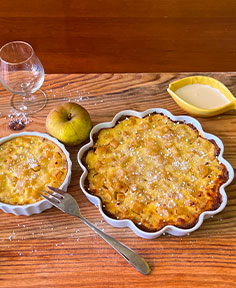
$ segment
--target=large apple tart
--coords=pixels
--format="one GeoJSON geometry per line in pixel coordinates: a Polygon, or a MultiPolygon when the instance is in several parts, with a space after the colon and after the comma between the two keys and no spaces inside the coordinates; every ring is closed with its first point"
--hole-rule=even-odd
{"type": "Polygon", "coordinates": [[[93,147],[86,154],[84,160],[88,173],[85,183],[86,189],[92,194],[100,197],[104,211],[109,216],[116,219],[130,219],[140,228],[145,231],[157,231],[167,225],[172,225],[182,228],[189,228],[195,225],[201,213],[205,211],[215,210],[220,206],[222,199],[219,189],[221,185],[228,180],[228,172],[226,167],[216,159],[220,149],[215,142],[204,138],[195,127],[190,124],[176,122],[161,114],[152,114],[142,118],[132,116],[119,121],[113,128],[102,129],[96,136],[93,147]]]}
{"type": "Polygon", "coordinates": [[[56,145],[55,143],[45,138],[36,136],[18,136],[0,145],[0,201],[7,204],[20,205],[34,203],[42,199],[40,193],[47,188],[48,185],[56,187],[60,187],[66,178],[68,167],[67,159],[61,148],[56,145]]]}

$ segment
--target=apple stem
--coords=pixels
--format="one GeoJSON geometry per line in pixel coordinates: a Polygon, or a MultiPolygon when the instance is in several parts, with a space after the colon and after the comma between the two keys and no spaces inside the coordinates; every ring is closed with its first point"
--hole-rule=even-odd
{"type": "Polygon", "coordinates": [[[71,120],[72,118],[72,114],[70,112],[68,115],[68,120],[71,120]]]}

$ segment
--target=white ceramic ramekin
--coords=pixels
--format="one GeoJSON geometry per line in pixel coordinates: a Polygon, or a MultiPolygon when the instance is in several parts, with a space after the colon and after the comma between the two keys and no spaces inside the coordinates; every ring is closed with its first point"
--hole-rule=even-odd
{"type": "Polygon", "coordinates": [[[168,111],[164,109],[158,108],[153,108],[147,110],[143,112],[139,112],[131,110],[122,111],[115,115],[112,121],[98,124],[91,130],[90,137],[90,142],[82,147],[81,148],[78,153],[78,161],[83,171],[80,180],[80,186],[83,192],[87,196],[88,200],[97,206],[100,212],[106,221],[113,226],[118,227],[128,227],[135,233],[140,237],[150,239],[155,238],[159,236],[164,233],[168,233],[177,236],[182,236],[190,233],[194,231],[199,228],[202,224],[204,219],[208,218],[218,213],[223,210],[226,205],[227,201],[227,197],[225,191],[225,187],[228,186],[234,177],[234,171],[231,165],[223,158],[223,154],[224,148],[222,141],[217,137],[215,135],[204,132],[202,128],[200,123],[195,119],[191,117],[187,116],[175,116],[168,111]],[[114,126],[121,117],[128,116],[134,116],[142,118],[151,113],[161,113],[165,115],[174,121],[180,121],[186,123],[190,123],[195,126],[202,136],[208,139],[213,139],[221,150],[218,157],[219,162],[225,165],[228,171],[229,177],[227,182],[223,184],[220,188],[220,193],[222,197],[222,202],[219,208],[213,211],[206,211],[202,213],[199,217],[198,221],[194,227],[188,229],[184,229],[178,228],[172,225],[165,226],[160,230],[156,232],[146,232],[138,228],[132,221],[127,219],[117,220],[110,217],[105,214],[103,210],[101,201],[98,197],[91,194],[87,192],[84,185],[85,181],[88,171],[82,163],[82,159],[85,152],[92,147],[94,143],[93,139],[93,135],[99,131],[104,128],[109,128],[114,126]]]}
{"type": "MultiPolygon", "coordinates": [[[[24,215],[29,216],[33,214],[37,214],[42,212],[43,211],[52,207],[52,205],[46,200],[44,199],[35,203],[24,205],[12,205],[1,202],[0,203],[0,209],[6,213],[11,213],[17,215],[24,215]]],[[[67,160],[68,165],[68,169],[66,177],[60,188],[66,191],[71,179],[71,173],[72,163],[68,152],[65,148],[63,144],[62,144],[56,139],[52,137],[47,134],[36,132],[23,132],[19,133],[15,133],[0,139],[0,145],[9,140],[17,137],[29,135],[27,136],[37,136],[45,138],[53,142],[58,146],[59,146],[65,155],[67,160]]]]}

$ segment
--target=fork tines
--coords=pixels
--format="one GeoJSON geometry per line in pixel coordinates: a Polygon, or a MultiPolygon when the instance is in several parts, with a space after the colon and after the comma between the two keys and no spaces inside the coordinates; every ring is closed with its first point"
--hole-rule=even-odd
{"type": "Polygon", "coordinates": [[[49,190],[50,190],[56,194],[58,193],[59,195],[57,196],[63,196],[63,194],[67,193],[61,189],[50,186],[47,186],[49,190]]]}
{"type": "Polygon", "coordinates": [[[61,198],[58,197],[54,195],[47,191],[43,190],[43,193],[45,194],[40,193],[40,194],[44,199],[48,200],[51,204],[56,205],[60,203],[61,198]],[[45,195],[44,194],[50,195],[49,196],[49,197],[45,195]]]}
{"type": "Polygon", "coordinates": [[[48,189],[52,191],[53,192],[49,192],[49,191],[44,190],[43,189],[44,194],[43,194],[40,193],[41,196],[50,202],[55,205],[57,202],[57,204],[60,203],[61,199],[65,198],[64,197],[63,194],[67,193],[66,192],[60,189],[54,187],[48,186],[48,189]],[[48,196],[44,195],[45,194],[49,195],[48,196]]]}

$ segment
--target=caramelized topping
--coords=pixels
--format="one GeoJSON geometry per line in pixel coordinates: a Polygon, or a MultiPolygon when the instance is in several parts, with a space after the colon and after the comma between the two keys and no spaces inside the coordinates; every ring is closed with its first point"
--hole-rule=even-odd
{"type": "Polygon", "coordinates": [[[208,140],[203,138],[195,128],[182,123],[175,123],[167,117],[160,114],[154,114],[142,118],[130,117],[118,123],[115,127],[101,130],[94,146],[86,155],[86,164],[89,172],[88,179],[90,192],[100,197],[104,205],[104,210],[117,219],[131,219],[135,224],[148,231],[156,231],[169,224],[181,227],[192,227],[203,211],[215,209],[220,205],[219,188],[226,180],[226,169],[224,165],[219,163],[215,155],[218,147],[208,140]]]}
{"type": "Polygon", "coordinates": [[[67,172],[67,160],[65,155],[58,146],[48,139],[35,136],[20,136],[12,139],[0,145],[0,201],[9,204],[17,205],[28,204],[36,202],[42,199],[40,195],[42,191],[47,189],[47,186],[59,187],[64,182],[67,172]]]}

